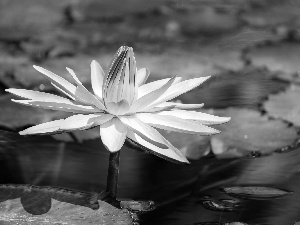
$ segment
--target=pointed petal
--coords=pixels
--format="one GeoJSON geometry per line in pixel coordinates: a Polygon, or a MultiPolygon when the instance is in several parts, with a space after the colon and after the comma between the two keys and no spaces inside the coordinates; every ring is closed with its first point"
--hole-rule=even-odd
{"type": "Polygon", "coordinates": [[[74,115],[65,119],[60,126],[60,130],[66,131],[79,130],[89,129],[89,128],[100,125],[104,123],[105,123],[113,118],[113,115],[107,114],[90,114],[86,115],[82,114],[76,114],[78,115],[74,115]]]}
{"type": "Polygon", "coordinates": [[[148,107],[150,108],[167,101],[171,100],[176,97],[193,89],[201,84],[211,77],[209,76],[205,77],[203,77],[186,80],[179,83],[173,85],[156,101],[151,105],[148,107]]]}
{"type": "Polygon", "coordinates": [[[105,78],[105,82],[103,88],[103,97],[105,102],[114,102],[116,103],[120,101],[125,100],[130,104],[132,103],[135,98],[135,94],[136,84],[135,80],[136,74],[136,64],[132,47],[122,46],[118,50],[110,67],[108,74],[105,78]]]}
{"type": "Polygon", "coordinates": [[[105,74],[102,68],[99,63],[94,60],[93,60],[91,64],[91,78],[92,88],[94,92],[94,93],[98,98],[102,99],[102,90],[103,82],[105,75],[105,74]]]}
{"type": "Polygon", "coordinates": [[[176,107],[172,106],[166,106],[164,107],[154,107],[150,109],[146,109],[141,111],[138,112],[140,113],[152,113],[156,112],[165,111],[171,110],[176,107]]]}
{"type": "Polygon", "coordinates": [[[203,124],[209,125],[216,124],[220,124],[228,122],[231,118],[229,117],[221,117],[208,114],[200,112],[193,111],[177,110],[173,110],[169,111],[165,111],[159,112],[157,114],[161,115],[165,115],[177,117],[182,119],[199,121],[200,122],[203,124]]]}
{"type": "MultiPolygon", "coordinates": [[[[112,87],[117,85],[115,82],[115,80],[120,73],[122,72],[124,67],[125,67],[126,59],[129,49],[129,47],[123,46],[121,46],[116,53],[113,58],[110,64],[108,72],[105,77],[104,81],[103,90],[103,96],[104,102],[112,102],[112,96],[110,92],[112,87]]],[[[125,76],[126,79],[127,77],[129,82],[129,78],[128,76],[127,76],[125,76]]],[[[128,86],[126,83],[125,86],[128,86]]]]}
{"type": "Polygon", "coordinates": [[[4,90],[15,95],[25,98],[38,101],[53,102],[62,102],[69,103],[70,101],[70,100],[56,95],[43,92],[29,90],[23,89],[17,89],[12,88],[4,90]]]}
{"type": "Polygon", "coordinates": [[[72,69],[68,68],[66,68],[73,78],[78,86],[76,87],[75,94],[75,99],[86,104],[92,104],[102,110],[105,110],[105,106],[103,105],[99,99],[98,99],[84,87],[77,77],[75,73],[72,69]]]}
{"type": "Polygon", "coordinates": [[[120,150],[124,143],[126,138],[127,130],[126,126],[117,118],[113,118],[100,126],[100,135],[103,143],[110,152],[115,152],[120,150]]]}
{"type": "Polygon", "coordinates": [[[143,139],[142,137],[135,133],[129,130],[127,134],[127,137],[133,141],[143,146],[148,149],[145,151],[148,151],[153,154],[163,158],[167,160],[185,163],[189,163],[185,156],[178,150],[176,151],[172,148],[160,148],[153,144],[143,139]]]}
{"type": "Polygon", "coordinates": [[[81,130],[88,129],[92,127],[100,125],[108,121],[113,118],[113,116],[108,114],[87,114],[89,115],[77,114],[79,115],[74,115],[65,119],[56,120],[44,123],[34,126],[31,127],[20,132],[21,135],[40,134],[52,134],[60,132],[66,132],[74,130],[81,130]]]}
{"type": "MultiPolygon", "coordinates": [[[[161,87],[167,83],[171,78],[165,78],[167,79],[163,79],[155,81],[145,84],[141,85],[138,89],[138,98],[140,98],[145,95],[161,87]]],[[[175,84],[181,81],[183,79],[180,77],[176,77],[174,83],[172,84],[175,84]]]]}
{"type": "Polygon", "coordinates": [[[148,78],[150,74],[150,71],[146,68],[141,68],[143,69],[139,69],[137,72],[136,78],[137,80],[137,85],[140,86],[144,84],[148,78]]]}
{"type": "Polygon", "coordinates": [[[160,108],[158,107],[169,107],[167,106],[171,107],[172,106],[174,110],[177,109],[183,109],[187,110],[196,109],[202,108],[204,106],[203,102],[202,104],[185,104],[173,102],[165,102],[163,103],[162,103],[156,106],[156,107],[160,108]]]}
{"type": "Polygon", "coordinates": [[[194,134],[205,135],[209,135],[219,133],[221,132],[215,129],[204,125],[198,121],[186,120],[177,117],[171,116],[162,115],[147,113],[140,113],[136,115],[141,121],[157,128],[173,131],[194,134]]]}
{"type": "Polygon", "coordinates": [[[97,108],[92,106],[76,105],[78,104],[73,103],[70,101],[69,103],[61,102],[46,102],[30,100],[16,100],[12,99],[12,101],[18,103],[29,106],[32,106],[45,109],[57,110],[62,111],[76,113],[87,113],[104,112],[97,108]]]}
{"type": "Polygon", "coordinates": [[[121,116],[119,117],[122,123],[123,123],[130,129],[141,136],[145,139],[149,139],[152,141],[156,142],[156,143],[161,145],[164,146],[168,145],[169,142],[155,129],[149,125],[143,122],[134,115],[132,116],[121,116]]]}
{"type": "Polygon", "coordinates": [[[78,85],[82,85],[81,81],[80,81],[73,70],[67,67],[66,68],[67,70],[70,74],[77,84],[78,85]]]}
{"type": "Polygon", "coordinates": [[[55,133],[59,131],[60,124],[65,120],[63,119],[59,119],[61,120],[56,120],[44,123],[34,126],[31,127],[24,130],[18,133],[21,135],[39,134],[48,134],[55,133]]]}
{"type": "Polygon", "coordinates": [[[129,63],[129,76],[130,96],[130,100],[129,102],[130,106],[133,102],[133,101],[137,99],[137,95],[136,90],[137,92],[137,88],[136,71],[137,73],[136,66],[136,61],[134,55],[133,50],[131,47],[129,51],[128,50],[127,60],[129,63]]]}
{"type": "Polygon", "coordinates": [[[130,112],[134,112],[141,111],[148,106],[158,99],[160,96],[164,94],[173,83],[175,79],[175,77],[173,77],[165,84],[161,87],[145,95],[137,100],[131,105],[130,112]]]}
{"type": "Polygon", "coordinates": [[[74,101],[76,100],[75,97],[74,97],[62,89],[58,87],[58,86],[51,82],[52,87],[53,86],[59,91],[63,94],[64,94],[70,98],[74,101]]]}
{"type": "Polygon", "coordinates": [[[57,86],[65,91],[69,94],[73,96],[75,95],[75,93],[76,87],[72,84],[63,78],[41,67],[37,66],[34,65],[33,67],[38,71],[43,74],[53,83],[57,86]]]}

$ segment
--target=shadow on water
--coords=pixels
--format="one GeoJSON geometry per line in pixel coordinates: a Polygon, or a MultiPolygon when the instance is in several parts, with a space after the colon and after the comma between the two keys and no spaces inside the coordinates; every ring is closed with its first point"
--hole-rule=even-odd
{"type": "MultiPolygon", "coordinates": [[[[300,180],[299,172],[300,166],[300,149],[285,153],[277,153],[267,157],[258,158],[230,159],[217,159],[210,155],[198,160],[191,161],[191,164],[186,166],[174,164],[146,153],[132,150],[123,147],[121,154],[120,177],[118,191],[118,198],[123,199],[146,200],[152,200],[157,203],[157,207],[154,211],[145,213],[140,215],[140,224],[204,224],[208,222],[215,224],[238,221],[254,224],[292,224],[300,218],[299,204],[300,194],[299,190],[300,180]],[[261,186],[272,187],[293,192],[295,194],[277,199],[245,199],[228,196],[220,188],[232,186],[261,186]]],[[[41,186],[55,186],[75,189],[90,192],[99,192],[105,189],[108,157],[108,153],[104,148],[99,138],[81,143],[63,143],[47,136],[25,137],[9,132],[1,132],[0,153],[0,177],[1,183],[31,184],[41,186]]],[[[219,78],[215,78],[201,88],[182,96],[181,100],[186,103],[197,103],[204,102],[207,107],[220,108],[231,106],[243,106],[254,107],[269,94],[283,89],[286,84],[268,79],[263,70],[252,71],[238,76],[235,72],[219,78]]]]}

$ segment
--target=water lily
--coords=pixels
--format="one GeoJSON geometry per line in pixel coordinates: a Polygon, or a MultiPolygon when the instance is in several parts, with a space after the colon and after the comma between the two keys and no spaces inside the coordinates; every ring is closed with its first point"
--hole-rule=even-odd
{"type": "Polygon", "coordinates": [[[26,99],[20,100],[11,100],[17,103],[41,108],[71,112],[75,114],[70,117],[40,124],[21,131],[20,135],[41,134],[53,134],[61,132],[70,132],[76,130],[85,130],[96,126],[100,127],[99,132],[103,143],[110,152],[116,152],[120,150],[127,138],[138,144],[143,146],[152,153],[165,158],[181,162],[188,163],[187,159],[181,152],[162,136],[156,128],[185,133],[204,135],[209,135],[219,133],[219,131],[206,125],[220,124],[231,120],[226,117],[219,117],[196,111],[195,109],[201,108],[204,104],[185,104],[168,102],[176,97],[198,86],[210,77],[202,77],[186,80],[179,77],[174,77],[146,83],[150,71],[145,68],[137,70],[132,47],[121,46],[110,63],[108,72],[105,74],[99,63],[92,61],[91,66],[91,80],[93,93],[87,90],[79,80],[72,69],[66,68],[73,78],[75,85],[65,79],[39,66],[34,66],[35,69],[45,75],[56,89],[62,93],[65,97],[43,92],[21,89],[7,89],[6,91],[26,99]]]}

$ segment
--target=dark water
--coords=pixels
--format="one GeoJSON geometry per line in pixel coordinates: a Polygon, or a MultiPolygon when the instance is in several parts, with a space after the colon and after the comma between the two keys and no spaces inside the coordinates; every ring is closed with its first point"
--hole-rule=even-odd
{"type": "MultiPolygon", "coordinates": [[[[198,160],[191,161],[190,165],[186,166],[174,164],[146,153],[128,149],[124,147],[121,153],[120,177],[118,191],[118,198],[123,199],[146,200],[152,200],[156,202],[157,209],[140,215],[140,224],[206,224],[219,224],[238,221],[253,224],[272,224],[277,225],[292,224],[300,219],[300,172],[300,149],[284,153],[276,153],[268,157],[235,159],[217,159],[210,155],[198,160]],[[228,196],[220,188],[230,186],[267,186],[293,192],[293,195],[285,196],[279,199],[242,199],[228,196]],[[225,209],[210,202],[225,205],[225,209]]],[[[105,190],[108,154],[99,139],[77,143],[62,143],[47,136],[31,137],[23,137],[13,133],[1,132],[0,139],[0,180],[2,184],[8,183],[58,186],[91,192],[105,190]]],[[[278,81],[271,80],[263,70],[251,70],[243,74],[231,73],[221,77],[214,78],[201,88],[182,96],[181,100],[186,103],[196,103],[204,102],[206,107],[223,108],[231,106],[256,108],[267,95],[281,90],[288,85],[278,81]]]]}

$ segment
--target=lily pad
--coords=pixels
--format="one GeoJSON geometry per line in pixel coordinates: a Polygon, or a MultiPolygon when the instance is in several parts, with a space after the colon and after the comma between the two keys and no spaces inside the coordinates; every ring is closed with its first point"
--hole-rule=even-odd
{"type": "Polygon", "coordinates": [[[286,91],[273,95],[269,96],[269,99],[264,103],[264,107],[270,116],[288,121],[296,126],[300,126],[300,103],[299,99],[300,93],[300,87],[295,85],[291,85],[286,91]]]}
{"type": "Polygon", "coordinates": [[[20,203],[20,199],[14,199],[13,200],[9,200],[0,203],[0,222],[9,225],[17,224],[24,225],[34,225],[47,224],[51,225],[55,224],[60,225],[77,225],[93,224],[97,225],[102,224],[123,224],[125,225],[132,224],[133,220],[131,216],[127,210],[120,210],[104,202],[100,202],[100,208],[96,210],[86,207],[75,205],[69,203],[61,202],[56,200],[52,200],[52,205],[50,210],[46,214],[38,215],[33,215],[25,211],[20,203]]]}
{"type": "Polygon", "coordinates": [[[300,47],[300,43],[282,43],[265,46],[260,46],[259,48],[255,48],[250,51],[247,56],[251,61],[254,66],[261,67],[265,67],[269,70],[273,72],[277,72],[276,77],[277,77],[283,80],[296,82],[300,83],[299,71],[299,67],[300,47]]]}
{"type": "Polygon", "coordinates": [[[266,200],[279,198],[292,194],[292,192],[290,192],[283,190],[275,188],[270,187],[250,186],[248,187],[227,187],[222,190],[224,190],[226,194],[236,197],[250,199],[266,200]]]}
{"type": "Polygon", "coordinates": [[[221,133],[212,137],[211,142],[212,152],[218,157],[239,157],[251,154],[269,154],[282,147],[292,144],[297,138],[297,132],[295,128],[289,126],[284,122],[277,120],[271,120],[265,115],[263,116],[257,111],[249,109],[227,108],[229,109],[215,111],[211,114],[222,116],[229,116],[233,119],[226,124],[218,126],[218,129],[222,131],[221,133]]]}

